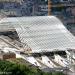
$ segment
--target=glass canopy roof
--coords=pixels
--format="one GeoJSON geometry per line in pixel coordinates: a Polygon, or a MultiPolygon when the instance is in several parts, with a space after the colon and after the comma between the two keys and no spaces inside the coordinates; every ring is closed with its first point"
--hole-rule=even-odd
{"type": "Polygon", "coordinates": [[[25,17],[9,18],[5,18],[2,20],[1,20],[0,24],[7,24],[15,28],[21,41],[21,42],[26,43],[27,43],[27,44],[32,50],[32,52],[39,52],[58,50],[64,50],[68,48],[73,48],[74,50],[75,46],[75,38],[65,27],[59,19],[53,16],[38,16],[36,17],[25,17]]]}

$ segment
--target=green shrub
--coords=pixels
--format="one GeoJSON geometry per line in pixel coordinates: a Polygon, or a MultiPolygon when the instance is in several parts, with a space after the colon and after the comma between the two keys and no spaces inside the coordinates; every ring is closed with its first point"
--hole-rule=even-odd
{"type": "MultiPolygon", "coordinates": [[[[8,61],[0,61],[0,72],[7,72],[9,74],[3,74],[4,75],[65,75],[63,73],[59,72],[51,72],[47,73],[49,72],[45,73],[47,72],[42,72],[40,69],[28,67],[28,66],[20,64],[12,63],[8,61]]],[[[2,74],[1,74],[1,75],[2,75],[2,74]]]]}

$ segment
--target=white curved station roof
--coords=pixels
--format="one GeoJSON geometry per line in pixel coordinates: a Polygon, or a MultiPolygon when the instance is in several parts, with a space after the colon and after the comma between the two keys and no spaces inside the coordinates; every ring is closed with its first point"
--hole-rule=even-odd
{"type": "Polygon", "coordinates": [[[75,46],[75,38],[64,26],[60,20],[53,16],[39,16],[37,17],[22,17],[12,18],[8,18],[1,20],[0,24],[1,23],[9,23],[9,25],[14,26],[18,34],[21,41],[21,42],[25,43],[29,44],[28,45],[32,50],[32,52],[37,52],[48,51],[57,50],[55,49],[63,50],[69,48],[73,48],[74,50],[75,46]]]}

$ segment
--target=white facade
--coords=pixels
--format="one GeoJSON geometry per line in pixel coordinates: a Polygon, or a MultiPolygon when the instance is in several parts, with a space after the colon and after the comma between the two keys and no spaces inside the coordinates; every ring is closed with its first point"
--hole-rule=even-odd
{"type": "Polygon", "coordinates": [[[53,68],[58,67],[46,56],[42,56],[40,61],[42,61],[40,62],[46,65],[46,66],[50,68],[53,68]]]}
{"type": "Polygon", "coordinates": [[[67,63],[67,60],[59,55],[54,55],[55,57],[54,61],[56,62],[63,67],[68,67],[69,63],[68,61],[67,63]]]}

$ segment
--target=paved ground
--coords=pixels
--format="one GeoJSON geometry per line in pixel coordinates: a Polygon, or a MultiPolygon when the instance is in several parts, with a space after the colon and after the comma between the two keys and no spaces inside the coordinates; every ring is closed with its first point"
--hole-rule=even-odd
{"type": "Polygon", "coordinates": [[[67,72],[67,75],[75,75],[75,72],[67,72]]]}

